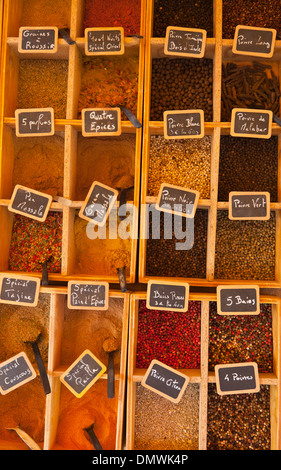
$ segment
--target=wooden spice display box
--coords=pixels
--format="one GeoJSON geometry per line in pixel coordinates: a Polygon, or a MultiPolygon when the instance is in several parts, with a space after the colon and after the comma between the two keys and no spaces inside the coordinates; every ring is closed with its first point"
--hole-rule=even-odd
{"type": "MultiPolygon", "coordinates": [[[[108,240],[106,246],[92,243],[98,250],[91,256],[85,248],[84,265],[77,267],[81,256],[81,250],[77,253],[74,221],[86,197],[80,192],[77,198],[77,186],[83,183],[82,167],[85,149],[79,149],[82,141],[82,122],[78,109],[78,102],[83,74],[83,59],[85,59],[85,42],[83,26],[84,2],[80,0],[72,0],[69,23],[70,37],[76,42],[72,46],[59,36],[57,52],[48,55],[39,53],[25,54],[18,51],[20,21],[24,0],[8,1],[4,3],[3,41],[2,54],[1,113],[3,119],[1,126],[1,170],[0,193],[1,231],[3,235],[2,253],[0,267],[0,271],[9,271],[9,255],[14,215],[7,210],[14,186],[16,156],[15,139],[15,112],[17,105],[19,66],[21,59],[29,59],[33,61],[51,58],[53,62],[66,60],[67,74],[63,92],[66,96],[66,106],[64,115],[55,116],[55,136],[51,136],[49,143],[55,147],[60,140],[60,147],[56,153],[63,154],[63,161],[59,162],[60,167],[53,166],[51,162],[48,167],[42,165],[42,173],[38,180],[45,178],[50,181],[58,173],[62,188],[55,190],[57,196],[62,196],[72,202],[65,206],[53,200],[49,211],[62,214],[61,254],[61,267],[54,272],[49,272],[50,279],[59,280],[67,280],[74,277],[81,279],[93,276],[97,279],[118,282],[117,262],[121,269],[126,264],[126,281],[133,283],[135,279],[137,256],[137,236],[117,247],[117,252],[115,256],[113,244],[116,240],[108,240]],[[106,253],[109,248],[108,259],[113,254],[116,258],[114,268],[109,271],[101,268],[101,261],[97,258],[106,253]],[[87,259],[93,259],[87,267],[87,259]]],[[[121,124],[122,135],[116,138],[116,148],[110,150],[114,157],[111,179],[113,185],[114,171],[123,171],[123,176],[130,174],[133,181],[133,188],[127,196],[127,202],[138,208],[139,202],[142,129],[136,127],[122,117],[121,124]],[[123,169],[122,162],[115,160],[121,138],[132,156],[124,158],[123,169]],[[128,158],[131,158],[131,168],[128,167],[128,158]]],[[[136,117],[142,123],[145,22],[145,2],[142,0],[140,8],[140,34],[143,38],[125,37],[125,45],[124,60],[134,60],[138,65],[136,117]]],[[[101,171],[107,172],[110,160],[103,159],[102,139],[109,147],[112,137],[93,138],[86,138],[89,146],[101,140],[98,148],[100,165],[105,165],[98,175],[101,179],[101,171]]],[[[131,226],[131,233],[136,234],[138,230],[138,216],[135,216],[131,226]]],[[[89,187],[90,170],[84,169],[84,185],[89,187]]],[[[28,187],[33,188],[32,174],[38,178],[38,168],[30,168],[31,183],[28,187]]],[[[78,235],[86,238],[86,223],[78,235]]],[[[98,160],[92,163],[92,174],[98,160]]],[[[115,212],[119,207],[119,196],[115,208],[115,212]]],[[[37,276],[40,269],[31,270],[37,276]]],[[[121,161],[124,153],[121,149],[122,154],[118,157],[121,161]]],[[[44,79],[39,71],[39,80],[44,79]]],[[[18,271],[24,273],[26,269],[22,268],[18,271]]],[[[36,145],[40,145],[38,136],[36,145]]],[[[24,138],[19,142],[24,144],[24,138]]]]}
{"type": "MultiPolygon", "coordinates": [[[[223,0],[213,0],[213,38],[207,35],[204,59],[190,59],[193,60],[211,60],[213,65],[212,82],[212,90],[209,97],[212,101],[212,118],[205,115],[204,136],[210,139],[210,156],[209,167],[205,170],[202,156],[196,170],[196,161],[190,171],[198,176],[204,184],[209,180],[209,194],[199,196],[197,209],[201,222],[197,221],[195,215],[195,230],[198,223],[198,233],[195,232],[194,255],[176,253],[171,244],[158,243],[154,249],[152,239],[147,240],[149,224],[147,214],[147,206],[154,207],[161,182],[185,187],[182,181],[189,171],[185,165],[181,171],[181,162],[176,158],[181,154],[171,150],[169,162],[164,155],[168,148],[168,143],[162,152],[164,171],[156,160],[161,158],[161,150],[157,149],[157,140],[164,137],[164,122],[159,117],[163,109],[198,109],[190,106],[171,107],[160,102],[164,98],[160,87],[169,87],[161,78],[165,73],[165,66],[160,74],[157,94],[157,82],[153,78],[154,69],[153,61],[159,59],[167,63],[180,61],[182,58],[167,56],[164,52],[165,37],[154,37],[154,0],[147,2],[147,26],[145,60],[145,75],[141,205],[139,273],[139,281],[147,283],[149,279],[161,277],[165,279],[187,281],[190,285],[213,286],[221,284],[239,284],[256,283],[262,287],[279,287],[281,282],[280,229],[280,150],[281,128],[273,121],[272,128],[272,138],[277,139],[273,157],[276,165],[273,170],[270,159],[266,167],[259,163],[247,165],[247,150],[237,150],[237,155],[243,153],[244,161],[240,157],[239,162],[240,167],[235,166],[236,184],[240,174],[242,179],[249,172],[251,181],[247,187],[244,183],[243,191],[253,191],[252,187],[258,173],[263,174],[264,180],[273,177],[275,195],[271,197],[270,206],[272,224],[261,226],[244,235],[243,222],[235,221],[231,228],[226,222],[229,205],[226,193],[237,190],[233,182],[234,188],[229,189],[227,181],[223,197],[219,192],[228,168],[222,167],[227,149],[229,157],[233,143],[225,144],[223,156],[221,155],[224,138],[230,135],[230,123],[222,120],[222,108],[223,68],[229,61],[239,65],[249,65],[256,61],[271,65],[275,75],[280,80],[280,65],[281,41],[276,39],[273,57],[265,60],[255,57],[248,57],[232,53],[233,39],[224,39],[222,34],[223,0]],[[158,104],[162,106],[159,115],[155,110],[158,104]],[[160,173],[158,180],[155,176],[154,168],[160,173]]],[[[174,92],[186,80],[188,86],[190,79],[188,73],[179,80],[176,73],[171,76],[172,67],[167,65],[170,75],[170,88],[174,92]]],[[[267,145],[264,139],[245,138],[249,146],[255,144],[252,159],[262,151],[262,140],[267,145]]],[[[185,186],[200,191],[192,179],[185,186]]],[[[190,150],[186,150],[192,161],[195,145],[190,150]]],[[[200,139],[185,139],[185,143],[193,141],[200,143],[200,139]]],[[[171,148],[174,148],[176,140],[169,140],[171,148]]],[[[197,87],[192,96],[199,95],[200,91],[197,87]]],[[[238,144],[241,139],[232,137],[238,144]]],[[[200,146],[197,154],[203,153],[200,146]]],[[[195,81],[199,79],[195,74],[195,81]]],[[[257,187],[256,191],[263,191],[257,187]]]]}
{"type": "MultiPolygon", "coordinates": [[[[224,408],[222,402],[216,403],[215,408],[219,411],[214,424],[209,413],[209,387],[214,387],[216,380],[213,367],[216,362],[216,357],[212,357],[210,366],[210,356],[238,346],[242,336],[236,335],[237,345],[233,342],[229,329],[225,332],[221,328],[216,340],[214,335],[220,327],[218,323],[211,321],[211,305],[216,305],[216,294],[190,293],[188,309],[199,321],[192,340],[185,337],[182,329],[177,339],[164,333],[165,328],[171,328],[178,323],[182,326],[183,318],[178,312],[161,312],[150,310],[151,323],[147,331],[149,315],[145,305],[147,292],[138,292],[131,295],[130,321],[129,328],[127,412],[126,424],[127,434],[126,449],[168,449],[219,450],[234,449],[236,444],[240,445],[238,435],[248,434],[248,443],[236,449],[253,449],[252,445],[256,436],[253,423],[251,430],[243,430],[238,411],[239,395],[233,395],[234,416],[231,412],[231,403],[224,408]],[[148,395],[144,398],[145,387],[141,384],[151,360],[155,359],[171,367],[171,361],[185,361],[185,355],[196,356],[199,349],[199,367],[192,369],[176,368],[177,371],[189,377],[187,388],[195,385],[199,387],[196,404],[190,395],[192,403],[191,410],[188,410],[188,400],[180,412],[180,404],[184,394],[179,402],[169,408],[169,399],[161,396],[155,391],[147,390],[148,395]],[[210,434],[214,436],[214,447],[209,447],[210,434]],[[229,431],[227,421],[237,427],[229,431]],[[146,359],[145,367],[140,368],[138,364],[146,359]],[[160,356],[164,350],[168,351],[164,359],[160,356]],[[217,446],[224,442],[229,446],[224,448],[217,446]],[[180,448],[177,440],[181,435],[182,440],[180,448]],[[192,425],[187,422],[195,419],[196,423],[192,425]],[[140,307],[142,312],[142,318],[140,327],[140,307]],[[159,418],[153,411],[159,412],[159,418]],[[147,413],[151,415],[147,422],[147,413]],[[170,322],[174,314],[175,320],[170,322]],[[157,403],[157,398],[163,401],[157,403]],[[167,319],[168,313],[172,315],[167,319]],[[199,347],[197,339],[199,334],[199,347]],[[178,314],[181,319],[176,319],[178,314]],[[193,310],[195,305],[197,310],[193,310]],[[161,402],[161,412],[159,407],[161,402]]],[[[272,331],[272,372],[259,372],[260,387],[269,386],[270,396],[268,403],[270,407],[270,424],[268,429],[260,431],[261,435],[268,433],[271,451],[280,449],[280,308],[280,298],[262,295],[260,299],[260,306],[267,303],[272,310],[270,319],[272,331]]],[[[248,408],[246,403],[242,413],[245,425],[251,421],[249,414],[259,415],[260,411],[248,408]]],[[[246,328],[243,316],[231,316],[230,322],[241,321],[241,328],[246,328]]],[[[250,350],[254,335],[245,338],[245,348],[250,350]]],[[[245,351],[241,350],[240,363],[245,362],[245,351]]],[[[236,361],[226,361],[216,363],[225,364],[240,361],[236,356],[236,361]]],[[[257,330],[257,342],[261,341],[261,337],[257,330]]],[[[248,397],[243,392],[239,397],[248,397]]]]}
{"type": "MultiPolygon", "coordinates": [[[[38,301],[39,317],[42,327],[42,339],[39,346],[44,360],[42,343],[46,344],[44,350],[47,355],[46,367],[52,392],[45,396],[39,376],[1,398],[1,426],[0,449],[20,450],[28,448],[14,431],[8,431],[4,428],[19,426],[32,437],[42,450],[76,450],[91,450],[92,445],[82,429],[94,423],[96,434],[104,449],[118,450],[122,449],[124,436],[124,421],[129,305],[130,294],[112,290],[109,291],[109,305],[107,311],[91,310],[69,310],[67,306],[67,290],[62,287],[50,288],[41,286],[38,301]],[[115,373],[115,398],[107,399],[107,370],[96,380],[83,396],[77,397],[59,379],[85,350],[89,350],[103,364],[107,367],[107,354],[103,349],[103,342],[109,335],[114,335],[118,341],[119,350],[114,353],[115,373]],[[18,411],[13,411],[15,399],[18,411]],[[23,404],[24,411],[20,411],[19,403],[23,404]],[[28,403],[31,398],[30,409],[28,403]]],[[[16,307],[18,312],[13,312],[13,317],[20,323],[20,316],[35,318],[32,308],[16,307]]],[[[6,344],[14,345],[14,340],[11,333],[6,332],[6,344]]],[[[31,350],[26,349],[26,353],[38,373],[31,350]]],[[[1,325],[5,326],[3,318],[6,313],[2,304],[1,309],[1,325]]]]}

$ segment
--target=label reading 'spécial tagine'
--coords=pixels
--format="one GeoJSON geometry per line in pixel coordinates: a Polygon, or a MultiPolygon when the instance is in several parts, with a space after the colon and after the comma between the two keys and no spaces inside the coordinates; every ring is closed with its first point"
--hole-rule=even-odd
{"type": "Polygon", "coordinates": [[[2,274],[0,277],[0,303],[15,304],[15,305],[30,306],[34,307],[37,305],[38,301],[41,280],[38,278],[25,276],[23,275],[12,274],[8,276],[7,274],[2,274]]]}

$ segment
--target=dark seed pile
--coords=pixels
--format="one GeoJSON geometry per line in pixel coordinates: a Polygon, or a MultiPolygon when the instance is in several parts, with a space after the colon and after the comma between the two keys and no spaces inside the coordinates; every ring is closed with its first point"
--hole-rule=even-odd
{"type": "Polygon", "coordinates": [[[228,39],[232,39],[234,36],[236,25],[243,25],[266,28],[273,28],[280,32],[281,26],[281,17],[280,0],[244,0],[240,2],[236,0],[223,0],[223,19],[222,23],[223,31],[223,38],[228,39]]]}
{"type": "Polygon", "coordinates": [[[230,191],[268,191],[270,194],[270,201],[277,202],[278,172],[278,139],[275,135],[268,139],[259,139],[239,138],[225,135],[221,136],[220,145],[219,179],[218,188],[218,201],[228,201],[230,191]]]}
{"type": "Polygon", "coordinates": [[[230,62],[222,64],[222,98],[221,121],[228,122],[231,120],[231,110],[236,107],[254,109],[262,109],[271,110],[274,114],[279,115],[280,99],[279,81],[277,76],[270,64],[265,64],[255,61],[250,65],[246,65],[230,62]]]}
{"type": "Polygon", "coordinates": [[[270,450],[271,435],[270,428],[270,387],[266,385],[261,386],[260,391],[257,393],[226,395],[222,396],[217,393],[215,384],[209,384],[208,398],[207,435],[207,450],[270,450]]]}
{"type": "Polygon", "coordinates": [[[196,0],[196,3],[192,0],[154,0],[154,7],[153,30],[153,37],[165,37],[167,27],[170,26],[184,27],[206,29],[208,37],[213,37],[213,0],[196,0]]]}
{"type": "Polygon", "coordinates": [[[218,210],[217,217],[216,251],[215,256],[215,279],[235,279],[258,280],[275,280],[275,214],[272,210],[270,220],[262,221],[257,220],[253,221],[249,220],[243,221],[229,219],[227,210],[218,210]]]}
{"type": "Polygon", "coordinates": [[[260,313],[257,315],[220,315],[217,312],[217,306],[216,302],[210,302],[209,323],[209,370],[213,372],[215,365],[220,364],[247,362],[257,362],[259,373],[268,373],[273,372],[273,349],[272,326],[272,308],[270,304],[260,304],[260,313]]]}
{"type": "Polygon", "coordinates": [[[204,112],[204,121],[212,121],[213,110],[212,97],[213,71],[213,61],[210,59],[174,59],[161,58],[152,60],[151,101],[150,120],[163,121],[163,112],[167,110],[202,109],[204,112]]]}
{"type": "MultiPolygon", "coordinates": [[[[208,210],[197,209],[194,220],[194,242],[192,247],[193,237],[193,225],[190,219],[180,218],[176,216],[173,217],[172,232],[172,237],[168,238],[168,233],[166,239],[164,228],[168,226],[164,222],[164,213],[160,211],[160,239],[154,239],[150,238],[147,240],[146,263],[146,274],[150,276],[160,276],[183,277],[202,278],[206,277],[207,228],[208,224],[208,210]],[[176,243],[181,244],[187,241],[190,249],[186,250],[176,249],[176,243]],[[179,237],[181,229],[183,234],[181,241],[179,237]]],[[[149,232],[151,238],[153,217],[150,214],[149,232]]]]}

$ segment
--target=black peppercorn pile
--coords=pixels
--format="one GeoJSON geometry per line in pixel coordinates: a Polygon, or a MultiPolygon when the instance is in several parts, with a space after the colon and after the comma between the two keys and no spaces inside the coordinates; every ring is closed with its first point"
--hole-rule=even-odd
{"type": "Polygon", "coordinates": [[[280,0],[245,0],[241,1],[233,0],[223,0],[223,38],[228,39],[232,39],[234,36],[236,25],[243,25],[266,28],[273,28],[280,32],[281,28],[281,15],[280,0]]]}
{"type": "Polygon", "coordinates": [[[164,214],[160,211],[160,239],[151,239],[152,229],[152,216],[150,219],[150,237],[147,241],[146,262],[146,274],[150,276],[186,277],[201,278],[206,278],[206,262],[207,240],[208,210],[197,209],[194,220],[194,242],[192,247],[193,236],[192,231],[193,227],[189,219],[174,217],[173,227],[177,227],[173,231],[171,238],[168,238],[169,234],[163,230],[167,226],[164,222],[164,214]],[[185,250],[176,250],[176,243],[183,243],[187,240],[191,249],[185,250]],[[178,235],[181,227],[183,234],[187,231],[187,223],[190,231],[180,240],[178,235]]]}
{"type": "Polygon", "coordinates": [[[163,121],[163,112],[167,110],[202,109],[204,112],[204,121],[212,121],[213,110],[212,97],[213,71],[213,61],[210,59],[172,59],[162,58],[152,60],[151,97],[151,103],[150,120],[163,121]]]}
{"type": "Polygon", "coordinates": [[[154,0],[154,11],[153,34],[154,37],[165,37],[167,27],[170,26],[184,27],[206,29],[208,37],[213,37],[213,0],[188,0],[154,0]]]}
{"type": "Polygon", "coordinates": [[[220,147],[219,179],[218,190],[218,197],[219,201],[229,201],[229,191],[268,191],[270,194],[270,200],[276,203],[277,199],[278,165],[278,139],[275,135],[268,139],[258,139],[240,138],[229,136],[221,136],[220,147]]]}
{"type": "Polygon", "coordinates": [[[271,110],[274,114],[279,115],[280,99],[279,80],[276,74],[273,70],[270,64],[265,64],[254,61],[253,64],[247,65],[239,64],[232,62],[222,63],[222,100],[221,121],[230,122],[232,109],[238,107],[238,108],[261,109],[271,110]]]}
{"type": "Polygon", "coordinates": [[[270,424],[270,387],[263,385],[258,393],[240,394],[226,395],[222,396],[216,393],[216,384],[209,384],[208,401],[207,447],[207,450],[270,450],[271,437],[270,424]]]}

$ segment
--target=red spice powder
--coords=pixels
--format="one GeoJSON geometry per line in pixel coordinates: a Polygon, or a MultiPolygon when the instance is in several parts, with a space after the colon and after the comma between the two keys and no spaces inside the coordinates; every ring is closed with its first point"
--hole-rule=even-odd
{"type": "Polygon", "coordinates": [[[58,212],[49,212],[45,222],[41,222],[16,214],[14,220],[9,257],[9,269],[14,271],[37,272],[41,272],[43,263],[52,256],[48,264],[48,272],[59,272],[61,268],[62,223],[62,213],[58,212]]]}
{"type": "Polygon", "coordinates": [[[123,27],[125,36],[137,34],[140,35],[140,22],[141,0],[85,0],[84,21],[84,28],[95,27],[123,27]]]}
{"type": "Polygon", "coordinates": [[[146,301],[140,301],[139,305],[138,320],[137,350],[136,355],[136,368],[147,368],[152,360],[156,359],[171,367],[175,368],[196,369],[200,368],[200,327],[201,301],[190,301],[186,312],[163,311],[146,309],[146,301]]]}

